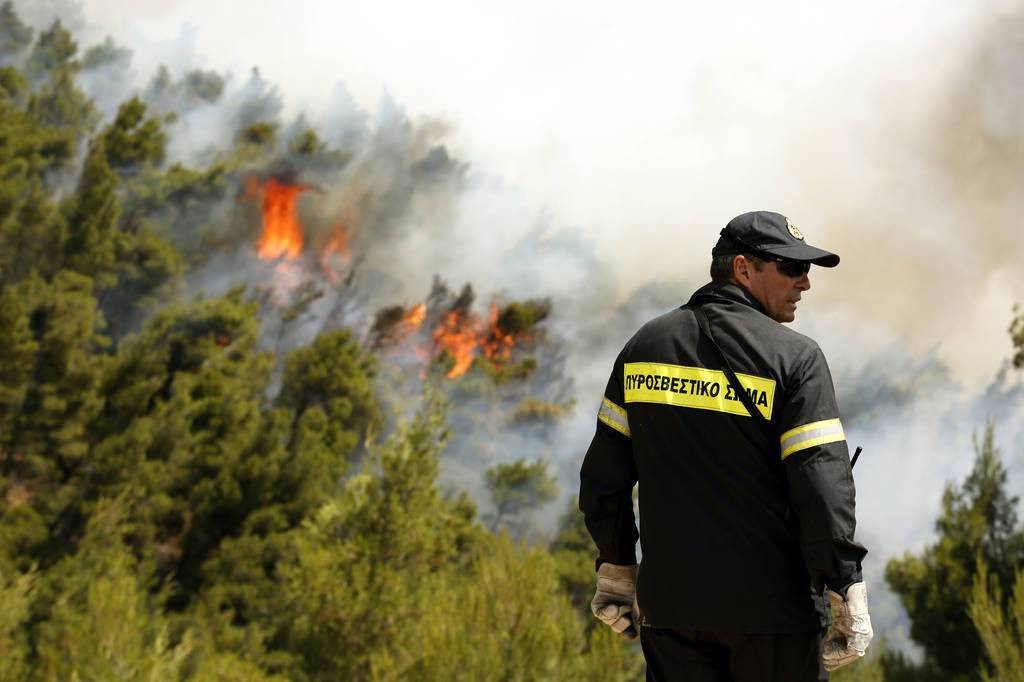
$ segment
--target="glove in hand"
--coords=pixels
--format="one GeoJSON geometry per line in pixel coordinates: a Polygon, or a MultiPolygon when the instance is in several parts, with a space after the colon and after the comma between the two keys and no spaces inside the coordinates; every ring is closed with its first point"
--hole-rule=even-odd
{"type": "Polygon", "coordinates": [[[866,587],[863,582],[856,582],[848,587],[845,599],[833,590],[825,590],[830,603],[833,621],[825,636],[822,654],[823,666],[830,672],[864,656],[873,634],[868,608],[866,587]]]}
{"type": "Polygon", "coordinates": [[[638,565],[623,566],[603,562],[598,569],[596,593],[591,603],[591,609],[595,616],[610,627],[617,633],[628,639],[635,639],[639,634],[639,630],[634,621],[635,587],[638,565]]]}

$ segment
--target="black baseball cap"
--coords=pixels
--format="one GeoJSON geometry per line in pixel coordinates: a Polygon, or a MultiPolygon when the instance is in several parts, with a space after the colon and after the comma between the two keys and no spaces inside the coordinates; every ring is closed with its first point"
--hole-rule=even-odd
{"type": "Polygon", "coordinates": [[[755,211],[742,214],[734,218],[721,230],[719,239],[712,252],[713,256],[728,254],[766,254],[792,260],[806,262],[825,267],[834,267],[840,263],[840,257],[835,254],[807,244],[803,234],[786,216],[771,211],[755,211]]]}

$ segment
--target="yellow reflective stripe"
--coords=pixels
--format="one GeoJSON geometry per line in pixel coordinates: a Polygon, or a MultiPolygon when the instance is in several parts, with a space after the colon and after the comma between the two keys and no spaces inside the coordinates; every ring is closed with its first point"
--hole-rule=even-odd
{"type": "Polygon", "coordinates": [[[781,454],[782,460],[794,453],[811,447],[845,440],[845,434],[840,419],[836,418],[809,423],[792,429],[784,433],[780,439],[781,454]]]}
{"type": "Polygon", "coordinates": [[[612,402],[608,398],[604,398],[598,414],[598,419],[602,422],[626,436],[631,437],[626,410],[612,402]]]}
{"type": "MultiPolygon", "coordinates": [[[[723,371],[703,368],[656,363],[625,363],[624,368],[625,403],[644,402],[716,411],[747,417],[751,416],[738,396],[734,394],[731,384],[723,371]]],[[[767,419],[771,419],[776,383],[773,379],[751,375],[736,373],[737,378],[757,408],[767,419]]]]}

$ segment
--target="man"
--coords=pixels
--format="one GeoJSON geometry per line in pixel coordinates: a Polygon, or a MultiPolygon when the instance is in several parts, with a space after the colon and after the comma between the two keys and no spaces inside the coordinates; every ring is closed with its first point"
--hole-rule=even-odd
{"type": "Polygon", "coordinates": [[[862,655],[872,635],[860,565],[866,550],[855,541],[854,489],[849,455],[825,358],[814,341],[780,324],[793,321],[798,303],[809,288],[810,264],[834,268],[840,257],[807,244],[801,231],[782,214],[760,211],[739,215],[724,228],[712,253],[711,282],[694,293],[687,304],[647,323],[627,343],[616,360],[598,416],[597,430],[581,469],[580,507],[598,550],[598,589],[591,607],[597,617],[628,638],[640,636],[649,680],[815,680],[862,655]],[[637,482],[641,531],[634,524],[632,488],[637,482]],[[638,571],[635,549],[638,534],[644,559],[638,571]],[[825,601],[831,602],[832,622],[822,644],[822,633],[829,622],[825,601]]]}

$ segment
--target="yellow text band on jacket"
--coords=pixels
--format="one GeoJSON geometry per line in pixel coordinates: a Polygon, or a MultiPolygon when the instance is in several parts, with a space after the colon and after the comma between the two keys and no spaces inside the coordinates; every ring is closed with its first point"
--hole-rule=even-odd
{"type": "MultiPolygon", "coordinates": [[[[750,417],[740,398],[735,394],[725,373],[719,370],[658,363],[625,363],[624,368],[625,403],[643,402],[709,410],[750,417]]],[[[775,380],[752,375],[736,373],[737,378],[754,404],[766,419],[771,419],[776,384],[775,380]]]]}
{"type": "Polygon", "coordinates": [[[836,418],[827,420],[818,421],[802,425],[787,431],[780,438],[781,455],[783,459],[794,453],[814,446],[837,442],[845,440],[845,434],[840,419],[836,418]]]}
{"type": "Polygon", "coordinates": [[[602,422],[626,436],[631,437],[626,410],[616,404],[607,398],[604,398],[598,414],[598,419],[602,422]]]}

